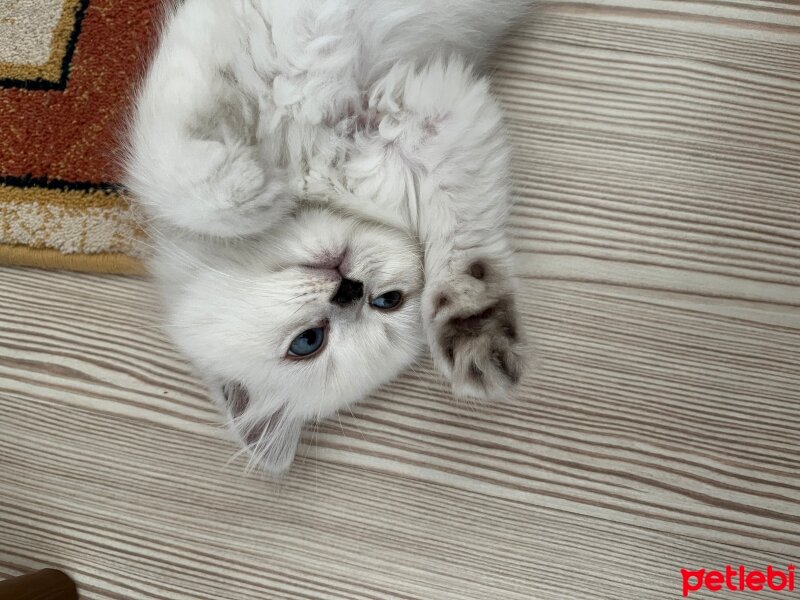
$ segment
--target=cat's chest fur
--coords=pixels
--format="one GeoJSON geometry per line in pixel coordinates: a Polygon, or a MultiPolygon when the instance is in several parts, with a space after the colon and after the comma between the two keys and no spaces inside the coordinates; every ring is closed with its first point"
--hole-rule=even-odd
{"type": "Polygon", "coordinates": [[[419,119],[401,110],[386,113],[377,109],[366,101],[356,109],[351,108],[337,117],[320,124],[315,143],[310,146],[306,159],[296,174],[295,186],[303,196],[327,200],[349,210],[415,233],[418,225],[417,202],[420,191],[417,182],[419,172],[425,169],[414,160],[415,152],[434,128],[430,119],[419,119]]]}

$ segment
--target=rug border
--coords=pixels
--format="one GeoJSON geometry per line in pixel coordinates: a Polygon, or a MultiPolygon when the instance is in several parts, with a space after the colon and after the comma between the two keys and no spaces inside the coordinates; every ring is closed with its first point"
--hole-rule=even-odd
{"type": "Polygon", "coordinates": [[[146,275],[147,271],[143,262],[127,255],[118,253],[76,254],[63,254],[57,250],[45,248],[35,248],[19,245],[0,244],[0,266],[17,267],[28,267],[55,270],[64,270],[102,274],[130,275],[141,276],[146,275]]]}
{"type": "MultiPolygon", "coordinates": [[[[41,74],[35,77],[0,77],[0,88],[21,88],[29,90],[46,90],[65,91],[68,82],[70,67],[80,34],[83,20],[89,5],[89,0],[73,0],[72,11],[63,11],[53,35],[59,34],[60,40],[54,38],[51,42],[51,56],[47,63],[31,69],[41,74]],[[56,50],[55,45],[58,41],[66,43],[60,61],[55,54],[56,50]],[[71,21],[73,28],[68,28],[71,21]],[[53,71],[49,78],[48,71],[53,71]]],[[[32,68],[24,65],[14,65],[3,63],[6,68],[12,71],[16,68],[21,72],[32,68]]]]}

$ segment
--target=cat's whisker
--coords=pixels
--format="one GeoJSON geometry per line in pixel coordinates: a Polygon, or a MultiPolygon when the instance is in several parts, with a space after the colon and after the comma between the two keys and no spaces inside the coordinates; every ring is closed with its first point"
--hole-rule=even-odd
{"type": "Polygon", "coordinates": [[[351,406],[349,404],[345,406],[350,413],[353,419],[353,423],[359,433],[364,441],[366,442],[367,440],[361,428],[358,424],[358,419],[354,413],[351,406]]]}
{"type": "Polygon", "coordinates": [[[346,432],[342,423],[341,418],[339,413],[337,411],[336,416],[343,438],[344,438],[348,439],[347,443],[350,450],[350,451],[354,451],[352,446],[349,442],[349,437],[346,432]]]}
{"type": "Polygon", "coordinates": [[[422,378],[419,371],[417,369],[418,365],[416,364],[411,364],[408,369],[408,373],[412,375],[417,378],[418,381],[424,386],[425,386],[425,382],[422,378]]]}
{"type": "Polygon", "coordinates": [[[318,443],[317,438],[319,431],[319,421],[315,419],[314,424],[314,429],[312,439],[312,448],[317,452],[317,456],[315,458],[312,462],[312,467],[314,474],[315,492],[319,491],[318,490],[318,471],[319,467],[318,460],[318,443]]]}
{"type": "MultiPolygon", "coordinates": [[[[225,466],[228,467],[234,462],[238,460],[241,456],[247,454],[249,457],[250,453],[250,449],[249,446],[244,446],[234,453],[226,463],[225,466]]],[[[247,465],[245,465],[245,472],[247,472],[247,465]]]]}

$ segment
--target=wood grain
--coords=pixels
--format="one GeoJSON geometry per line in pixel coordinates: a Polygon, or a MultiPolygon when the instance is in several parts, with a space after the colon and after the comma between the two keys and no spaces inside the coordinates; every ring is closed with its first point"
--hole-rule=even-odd
{"type": "MultiPolygon", "coordinates": [[[[792,1],[598,1],[542,3],[500,50],[491,66],[513,135],[517,197],[512,223],[523,281],[521,301],[532,362],[513,402],[484,407],[455,404],[426,361],[353,411],[308,432],[297,467],[280,485],[244,471],[197,382],[160,332],[152,290],[145,280],[5,269],[0,280],[0,577],[52,566],[70,571],[88,599],[410,598],[441,599],[675,598],[680,595],[680,568],[780,565],[800,561],[800,111],[800,7],[792,1]]],[[[697,593],[693,597],[724,598],[726,593],[697,593]]]]}

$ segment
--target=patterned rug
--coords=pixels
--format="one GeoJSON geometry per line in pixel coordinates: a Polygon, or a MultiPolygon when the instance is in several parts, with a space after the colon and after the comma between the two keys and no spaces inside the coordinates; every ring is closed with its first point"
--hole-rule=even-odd
{"type": "Polygon", "coordinates": [[[138,273],[142,271],[134,241],[138,234],[128,204],[119,190],[119,141],[122,137],[133,88],[142,71],[153,40],[161,0],[1,0],[0,5],[0,263],[103,272],[138,273]]]}

